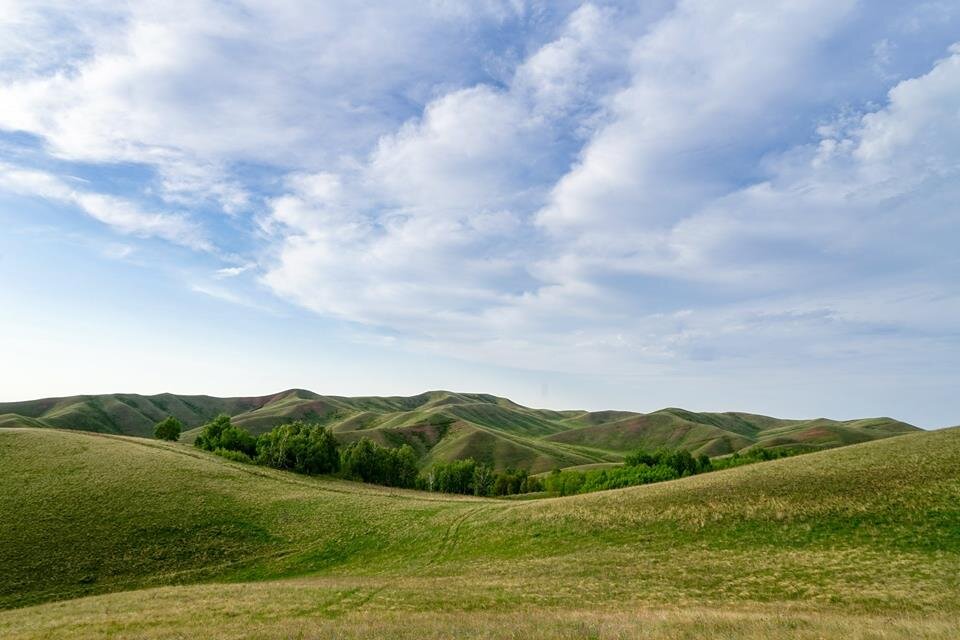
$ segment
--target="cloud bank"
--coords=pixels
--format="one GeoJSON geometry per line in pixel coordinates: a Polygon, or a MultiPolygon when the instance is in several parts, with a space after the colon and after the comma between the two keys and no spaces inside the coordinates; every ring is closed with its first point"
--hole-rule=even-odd
{"type": "Polygon", "coordinates": [[[173,9],[162,3],[6,4],[0,43],[0,130],[10,137],[0,171],[0,190],[59,201],[125,234],[156,237],[213,254],[224,235],[242,236],[243,255],[222,266],[216,278],[252,279],[272,294],[322,316],[346,320],[403,348],[523,368],[635,375],[784,371],[941,371],[960,356],[955,328],[960,312],[956,251],[960,214],[960,48],[948,38],[960,12],[938,3],[786,2],[653,2],[642,9],[614,2],[368,3],[326,2],[321,6],[291,0],[277,3],[197,3],[173,9]],[[142,171],[133,192],[116,193],[116,173],[132,166],[142,171]]]}

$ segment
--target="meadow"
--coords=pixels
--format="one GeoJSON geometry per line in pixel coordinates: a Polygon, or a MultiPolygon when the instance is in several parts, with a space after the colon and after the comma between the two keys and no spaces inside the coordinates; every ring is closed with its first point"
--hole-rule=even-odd
{"type": "Polygon", "coordinates": [[[182,444],[46,429],[0,429],[0,568],[0,638],[210,638],[443,637],[462,635],[485,637],[824,638],[956,638],[960,630],[960,428],[908,435],[639,487],[544,500],[510,501],[424,493],[300,475],[232,462],[182,444]]]}

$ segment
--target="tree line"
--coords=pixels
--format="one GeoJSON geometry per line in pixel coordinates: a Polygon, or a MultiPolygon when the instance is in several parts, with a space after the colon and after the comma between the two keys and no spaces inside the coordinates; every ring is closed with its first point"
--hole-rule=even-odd
{"type": "MultiPolygon", "coordinates": [[[[416,451],[408,444],[395,448],[382,446],[365,437],[343,447],[327,427],[302,421],[295,421],[280,425],[256,438],[246,429],[232,424],[229,415],[221,414],[203,426],[194,443],[198,447],[231,460],[312,475],[321,474],[334,475],[347,479],[388,486],[480,496],[502,496],[542,492],[562,496],[659,482],[802,453],[798,450],[768,450],[759,447],[723,458],[712,459],[704,454],[695,457],[687,450],[638,451],[627,456],[622,466],[604,469],[580,470],[555,470],[541,479],[524,470],[510,469],[498,472],[490,465],[470,458],[448,462],[439,462],[422,472],[418,468],[416,451]]],[[[183,426],[177,418],[171,416],[156,425],[155,434],[158,438],[175,441],[179,438],[183,426]]]]}
{"type": "Polygon", "coordinates": [[[660,450],[649,452],[641,450],[627,456],[622,466],[605,469],[553,471],[543,479],[544,490],[555,495],[563,496],[665,481],[798,454],[803,451],[790,449],[772,450],[757,447],[742,453],[735,453],[728,457],[712,459],[704,454],[694,457],[688,450],[660,450]]]}
{"type": "MultiPolygon", "coordinates": [[[[395,448],[382,446],[365,437],[343,447],[327,427],[301,421],[296,421],[280,425],[256,438],[246,429],[232,424],[229,415],[221,414],[203,426],[194,442],[195,446],[231,460],[313,475],[320,474],[334,475],[347,479],[388,486],[483,496],[501,496],[540,491],[543,485],[524,470],[495,471],[490,465],[469,459],[437,463],[422,474],[418,468],[416,451],[408,444],[395,448]]],[[[177,418],[170,417],[157,424],[155,434],[157,438],[175,441],[179,438],[183,426],[177,418]]]]}
{"type": "Polygon", "coordinates": [[[440,462],[435,464],[424,474],[420,477],[418,488],[429,491],[482,496],[502,496],[538,492],[543,490],[543,485],[538,478],[530,476],[526,470],[508,469],[504,471],[495,471],[493,467],[485,463],[478,462],[471,458],[447,462],[440,462]]]}

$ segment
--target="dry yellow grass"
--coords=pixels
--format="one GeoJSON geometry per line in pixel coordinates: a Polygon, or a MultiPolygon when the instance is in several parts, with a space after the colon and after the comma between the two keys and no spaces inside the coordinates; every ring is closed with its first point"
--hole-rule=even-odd
{"type": "Polygon", "coordinates": [[[370,638],[433,639],[460,637],[510,639],[541,638],[654,639],[691,640],[703,638],[757,640],[842,638],[846,640],[935,640],[960,638],[960,619],[950,614],[849,614],[836,609],[774,606],[655,606],[619,603],[596,607],[503,606],[496,610],[418,611],[403,604],[418,599],[414,589],[446,586],[441,582],[436,584],[347,579],[314,579],[244,584],[172,587],[99,596],[0,613],[0,637],[10,640],[53,638],[64,640],[134,638],[149,640],[211,639],[337,639],[370,638]]]}

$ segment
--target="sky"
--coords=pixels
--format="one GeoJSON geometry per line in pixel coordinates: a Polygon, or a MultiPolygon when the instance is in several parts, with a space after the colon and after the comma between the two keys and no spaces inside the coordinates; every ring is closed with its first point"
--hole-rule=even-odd
{"type": "Polygon", "coordinates": [[[0,0],[0,400],[111,392],[263,395],[294,387],[341,395],[411,395],[431,388],[494,393],[537,407],[650,411],[667,406],[716,411],[737,410],[794,418],[892,416],[929,429],[960,421],[960,2],[935,1],[774,0],[595,2],[502,0],[193,2],[0,0]]]}

